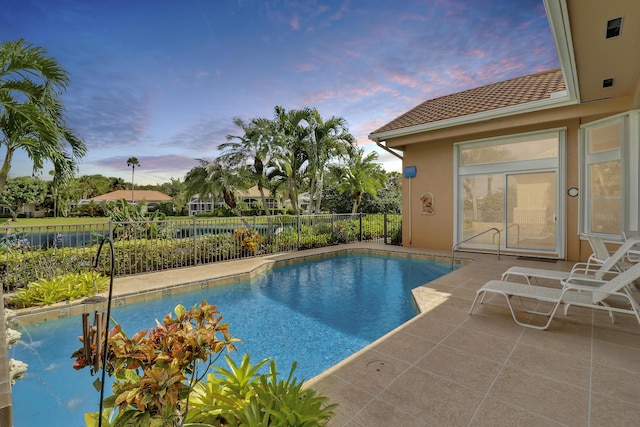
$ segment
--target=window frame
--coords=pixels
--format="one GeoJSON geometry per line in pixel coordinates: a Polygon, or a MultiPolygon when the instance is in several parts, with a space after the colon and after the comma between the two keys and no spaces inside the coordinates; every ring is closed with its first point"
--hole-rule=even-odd
{"type": "MultiPolygon", "coordinates": [[[[521,172],[529,172],[533,173],[549,171],[553,170],[556,174],[557,183],[556,206],[556,248],[552,251],[524,249],[524,250],[510,248],[509,251],[515,253],[521,252],[526,253],[536,252],[564,257],[566,248],[566,207],[565,198],[561,196],[566,192],[566,149],[567,127],[559,127],[529,132],[512,134],[476,140],[462,141],[454,143],[453,167],[454,175],[453,191],[454,195],[454,209],[453,242],[460,242],[462,238],[461,218],[464,210],[463,206],[463,200],[460,188],[461,182],[465,177],[474,177],[494,173],[503,173],[505,179],[510,174],[521,172]],[[553,158],[479,164],[460,166],[462,149],[473,147],[485,146],[539,139],[546,137],[555,137],[558,141],[558,156],[553,158]],[[506,168],[504,164],[508,164],[512,167],[506,168]]],[[[470,248],[493,249],[488,247],[466,243],[465,246],[470,248]]]]}
{"type": "Polygon", "coordinates": [[[585,238],[589,234],[596,234],[606,240],[615,241],[621,241],[623,231],[638,231],[640,224],[640,197],[639,193],[640,183],[640,110],[632,110],[597,120],[581,125],[579,131],[579,182],[582,189],[579,204],[579,231],[581,238],[585,238]],[[589,170],[591,165],[613,160],[620,161],[620,190],[621,196],[620,219],[620,233],[616,234],[599,232],[591,229],[591,194],[589,170]],[[620,149],[588,154],[589,140],[589,130],[605,126],[620,122],[620,149]]]}

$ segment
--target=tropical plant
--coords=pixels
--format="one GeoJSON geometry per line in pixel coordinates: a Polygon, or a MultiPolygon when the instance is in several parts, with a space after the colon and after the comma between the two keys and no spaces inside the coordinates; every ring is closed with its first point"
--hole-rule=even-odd
{"type": "Polygon", "coordinates": [[[309,189],[310,201],[308,208],[308,213],[320,213],[325,174],[329,160],[339,155],[347,153],[347,149],[355,144],[355,138],[348,132],[348,128],[345,118],[332,116],[329,120],[324,121],[317,110],[313,108],[312,113],[311,133],[306,148],[309,164],[307,172],[310,176],[310,185],[309,189]]]}
{"type": "Polygon", "coordinates": [[[56,177],[63,181],[73,176],[77,160],[86,154],[86,147],[79,137],[66,124],[64,117],[64,110],[60,100],[61,93],[66,89],[69,82],[68,73],[43,48],[31,45],[22,39],[0,43],[0,131],[2,135],[0,142],[5,148],[4,160],[0,169],[0,193],[3,189],[12,165],[13,156],[17,150],[24,150],[33,163],[34,172],[41,170],[48,159],[53,163],[56,177]]]}
{"type": "Polygon", "coordinates": [[[271,169],[268,175],[270,179],[285,181],[288,195],[291,202],[294,214],[299,214],[298,197],[305,169],[308,164],[308,155],[306,148],[310,135],[313,118],[313,110],[308,108],[286,111],[282,106],[276,106],[272,128],[274,144],[272,158],[269,165],[271,169]]]}
{"type": "Polygon", "coordinates": [[[352,214],[355,214],[362,199],[363,194],[368,193],[372,195],[376,195],[377,191],[384,187],[386,176],[380,165],[375,162],[379,156],[374,150],[365,156],[364,148],[353,148],[348,154],[344,165],[332,165],[332,173],[338,190],[342,192],[346,192],[350,194],[353,202],[352,209],[352,214]]]}
{"type": "MultiPolygon", "coordinates": [[[[103,368],[114,380],[112,387],[113,395],[104,400],[105,408],[114,408],[116,413],[110,421],[113,425],[168,426],[183,426],[189,405],[189,394],[204,377],[222,350],[233,351],[238,340],[229,335],[228,325],[222,322],[222,317],[215,307],[203,301],[189,310],[180,304],[174,308],[175,317],[170,313],[161,322],[155,322],[157,327],[137,332],[130,339],[119,324],[110,330],[107,345],[107,364],[103,368]]],[[[73,353],[75,369],[81,369],[89,365],[90,355],[86,354],[84,345],[73,353]]],[[[92,353],[100,355],[102,349],[91,348],[92,353]]],[[[95,415],[86,418],[98,419],[95,415]]]]}
{"type": "Polygon", "coordinates": [[[273,143],[272,122],[267,119],[261,118],[252,119],[249,123],[245,123],[241,118],[234,118],[234,124],[241,129],[245,133],[242,135],[227,135],[227,143],[220,144],[219,149],[223,151],[222,158],[230,164],[238,166],[247,166],[248,177],[258,188],[261,198],[263,206],[267,215],[271,214],[264,189],[268,186],[267,166],[272,152],[271,147],[273,143]]]}
{"type": "Polygon", "coordinates": [[[197,194],[200,197],[206,197],[212,194],[221,194],[226,205],[233,210],[238,217],[241,217],[241,211],[238,205],[236,194],[238,190],[248,189],[247,170],[245,167],[233,168],[227,165],[223,159],[219,158],[211,162],[203,159],[198,159],[200,165],[193,168],[187,173],[184,180],[187,196],[190,197],[197,194]]]}
{"type": "Polygon", "coordinates": [[[162,212],[158,210],[149,213],[144,202],[135,204],[130,203],[123,199],[117,201],[105,203],[103,206],[105,213],[112,221],[116,223],[114,234],[118,240],[129,240],[139,238],[146,238],[157,237],[160,230],[164,225],[160,226],[156,221],[162,212]]]}
{"type": "Polygon", "coordinates": [[[292,376],[296,366],[294,362],[287,378],[279,381],[275,360],[263,359],[255,365],[251,364],[249,355],[244,354],[240,364],[236,364],[231,358],[225,355],[225,359],[229,368],[214,367],[215,374],[209,374],[206,381],[201,382],[194,387],[190,400],[191,407],[186,421],[199,425],[203,423],[211,425],[256,426],[303,426],[308,427],[324,425],[333,414],[337,404],[328,404],[328,398],[318,394],[315,390],[304,386],[304,382],[292,376]],[[269,361],[269,373],[260,374],[259,370],[269,361]]]}
{"type": "Polygon", "coordinates": [[[109,189],[112,191],[122,190],[126,189],[126,183],[123,178],[117,177],[113,177],[109,179],[109,189]]]}
{"type": "Polygon", "coordinates": [[[130,166],[132,169],[132,178],[131,182],[132,188],[132,196],[131,201],[133,202],[135,201],[134,194],[135,185],[134,182],[134,176],[135,168],[136,166],[140,166],[139,160],[135,157],[131,157],[127,159],[127,166],[130,166]]]}
{"type": "Polygon", "coordinates": [[[70,273],[47,279],[41,279],[35,282],[30,283],[26,288],[19,289],[10,297],[9,301],[14,307],[21,308],[54,304],[59,302],[75,300],[91,296],[108,289],[109,282],[108,277],[95,273],[70,273]]]}

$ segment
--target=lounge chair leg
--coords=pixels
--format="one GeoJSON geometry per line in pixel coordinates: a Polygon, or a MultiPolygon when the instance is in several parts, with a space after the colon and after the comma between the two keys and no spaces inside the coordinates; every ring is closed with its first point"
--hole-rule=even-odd
{"type": "MultiPolygon", "coordinates": [[[[471,315],[474,308],[478,299],[480,296],[480,292],[477,292],[469,312],[469,315],[471,315]]],[[[484,297],[486,294],[486,292],[482,292],[482,293],[483,294],[480,302],[482,305],[484,298],[484,297]]]]}

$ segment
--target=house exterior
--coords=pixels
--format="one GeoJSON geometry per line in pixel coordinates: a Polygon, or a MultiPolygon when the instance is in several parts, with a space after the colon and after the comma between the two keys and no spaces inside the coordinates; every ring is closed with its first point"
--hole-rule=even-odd
{"type": "Polygon", "coordinates": [[[173,200],[171,197],[159,191],[151,190],[118,190],[94,197],[88,200],[98,203],[100,202],[111,201],[125,200],[137,203],[139,202],[156,203],[173,200]]]}
{"type": "MultiPolygon", "coordinates": [[[[221,197],[209,197],[201,199],[199,195],[193,195],[189,202],[189,215],[191,216],[202,213],[213,212],[216,207],[224,206],[225,204],[221,197]]],[[[247,205],[248,209],[252,209],[256,203],[262,204],[260,192],[257,186],[254,186],[247,190],[241,190],[237,191],[237,195],[240,200],[247,205]]],[[[271,197],[271,192],[265,188],[264,191],[268,208],[278,208],[278,201],[271,197]]]]}
{"type": "Polygon", "coordinates": [[[585,259],[591,252],[584,235],[595,232],[610,241],[620,241],[622,232],[639,230],[640,216],[640,2],[633,0],[544,0],[562,69],[550,70],[481,87],[426,101],[371,133],[369,137],[381,147],[402,158],[404,171],[403,194],[403,245],[448,250],[458,242],[463,249],[494,252],[499,241],[502,252],[524,255],[575,260],[585,259]],[[474,237],[488,229],[495,230],[474,237]]]}
{"type": "Polygon", "coordinates": [[[121,200],[126,200],[132,203],[139,203],[143,202],[147,204],[147,209],[152,210],[158,206],[162,202],[172,202],[173,198],[159,191],[151,190],[118,190],[85,200],[80,200],[79,205],[92,203],[115,202],[121,200]]]}

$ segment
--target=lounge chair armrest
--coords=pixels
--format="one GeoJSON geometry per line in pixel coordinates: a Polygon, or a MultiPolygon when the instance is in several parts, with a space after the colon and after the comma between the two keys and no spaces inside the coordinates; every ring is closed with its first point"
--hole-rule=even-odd
{"type": "Polygon", "coordinates": [[[601,286],[607,282],[604,280],[599,280],[595,278],[591,278],[581,277],[579,278],[571,277],[561,282],[564,289],[586,290],[593,291],[601,286]]]}

